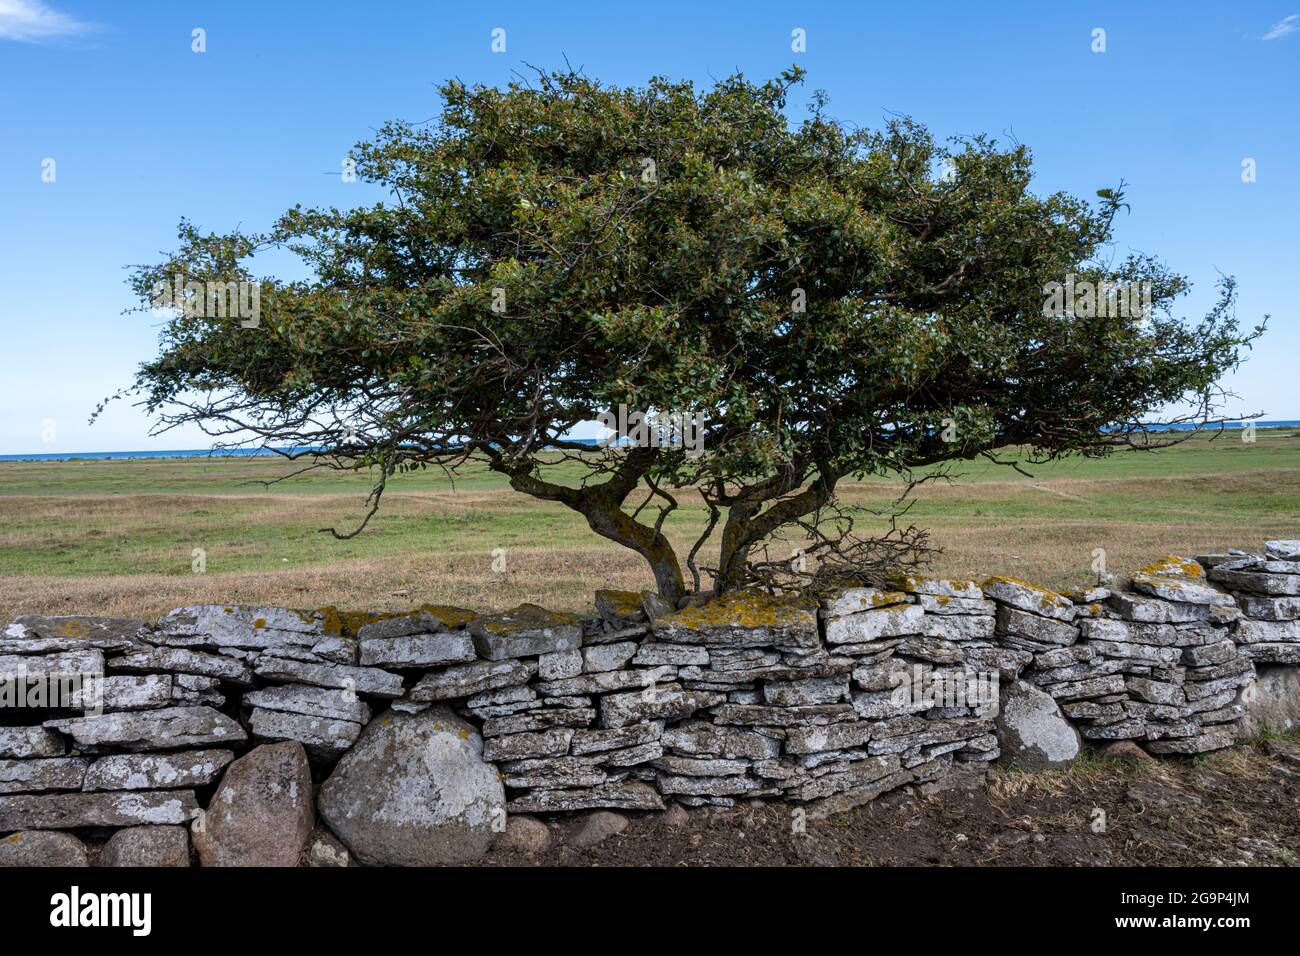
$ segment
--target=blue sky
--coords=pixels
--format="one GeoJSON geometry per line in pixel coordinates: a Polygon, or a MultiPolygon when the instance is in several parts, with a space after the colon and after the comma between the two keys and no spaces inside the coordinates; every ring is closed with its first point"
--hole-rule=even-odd
{"type": "Polygon", "coordinates": [[[208,230],[261,229],[292,204],[348,206],[377,198],[364,184],[342,182],[338,172],[347,149],[388,118],[428,119],[439,111],[433,84],[450,77],[501,85],[529,64],[553,68],[568,60],[609,84],[636,84],[657,73],[709,83],[738,69],[764,79],[797,61],[810,71],[793,116],[816,88],[828,91],[833,115],[861,126],[877,126],[891,112],[908,113],[942,136],[983,131],[1033,147],[1040,193],[1063,189],[1085,197],[1124,178],[1133,210],[1120,224],[1116,253],[1134,249],[1157,254],[1196,284],[1183,310],[1199,316],[1212,300],[1216,270],[1238,277],[1243,321],[1272,312],[1271,330],[1229,385],[1242,397],[1230,410],[1300,419],[1300,335],[1294,289],[1300,240],[1300,1],[1217,3],[674,3],[398,3],[113,2],[0,0],[0,348],[0,454],[207,447],[197,431],[148,438],[148,420],[121,402],[92,428],[85,421],[99,399],[130,383],[134,367],[156,351],[157,318],[131,313],[125,266],[153,260],[174,244],[175,226],[184,215],[208,230]],[[807,51],[791,52],[791,30],[806,30],[807,51]],[[506,30],[506,53],[491,51],[492,30],[506,30]],[[206,53],[191,51],[193,29],[206,30],[206,53]],[[1106,52],[1091,52],[1095,28],[1106,30],[1106,52]],[[1245,158],[1255,159],[1257,180],[1241,181],[1245,158]],[[44,160],[55,160],[55,182],[42,182],[44,160]]]}

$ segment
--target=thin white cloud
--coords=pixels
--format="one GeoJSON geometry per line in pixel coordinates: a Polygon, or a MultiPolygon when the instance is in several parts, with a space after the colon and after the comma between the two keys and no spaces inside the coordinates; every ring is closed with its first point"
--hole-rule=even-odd
{"type": "Polygon", "coordinates": [[[1269,41],[1281,38],[1300,29],[1300,15],[1293,14],[1286,17],[1274,24],[1271,28],[1261,39],[1265,41],[1269,41]]]}
{"type": "Polygon", "coordinates": [[[0,39],[9,39],[27,42],[35,42],[79,35],[91,29],[91,25],[78,20],[68,15],[57,12],[38,0],[0,0],[0,39]]]}

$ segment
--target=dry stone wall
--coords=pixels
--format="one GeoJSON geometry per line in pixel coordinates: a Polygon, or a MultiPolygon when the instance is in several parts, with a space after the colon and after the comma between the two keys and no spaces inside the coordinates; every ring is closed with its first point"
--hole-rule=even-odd
{"type": "MultiPolygon", "coordinates": [[[[363,863],[453,861],[481,853],[508,815],[610,808],[641,811],[769,798],[800,804],[816,815],[844,810],[894,788],[960,773],[978,776],[994,759],[1026,757],[1053,718],[1092,741],[1134,740],[1153,754],[1195,754],[1230,746],[1239,736],[1259,670],[1300,664],[1300,541],[1274,541],[1261,551],[1163,559],[1135,574],[1127,590],[1088,589],[1060,594],[1002,576],[981,583],[901,576],[884,588],[853,588],[820,605],[745,592],[677,611],[651,595],[601,590],[593,617],[556,613],[529,604],[492,616],[438,605],[395,616],[234,606],[187,606],[152,622],[94,617],[19,616],[0,636],[0,670],[7,696],[0,705],[0,862],[14,857],[14,845],[48,845],[30,831],[113,832],[111,858],[175,858],[184,827],[200,827],[218,786],[237,794],[250,766],[284,765],[296,796],[274,829],[307,840],[315,816],[302,791],[318,786],[324,825],[311,854],[346,855],[336,837],[363,863]],[[1009,692],[1032,697],[1002,708],[1009,692]]],[[[228,812],[217,829],[193,840],[207,863],[256,855],[257,838],[244,835],[238,853],[212,834],[240,828],[228,812]]]]}

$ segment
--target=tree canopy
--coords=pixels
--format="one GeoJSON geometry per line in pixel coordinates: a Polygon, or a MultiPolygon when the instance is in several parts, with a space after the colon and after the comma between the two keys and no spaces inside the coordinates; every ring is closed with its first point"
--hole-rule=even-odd
{"type": "Polygon", "coordinates": [[[1134,254],[1112,262],[1111,243],[1124,189],[1101,190],[1096,201],[1031,193],[1031,151],[976,135],[941,144],[920,124],[900,117],[869,131],[830,118],[820,94],[800,122],[787,118],[787,99],[803,73],[795,68],[764,84],[735,75],[707,89],[659,77],[638,88],[610,87],[575,72],[542,73],[503,89],[446,82],[440,119],[423,125],[391,121],[353,151],[358,177],[388,189],[389,200],[359,209],[291,209],[264,233],[209,234],[183,222],[177,251],[132,275],[143,301],[176,282],[258,282],[261,309],[255,325],[199,308],[177,308],[167,317],[157,358],[141,366],[134,389],[163,428],[196,421],[212,434],[281,449],[315,467],[372,467],[378,477],[367,518],[378,508],[386,479],[405,468],[484,462],[522,492],[580,512],[595,531],[644,555],[662,595],[677,601],[691,590],[725,591],[757,581],[781,586],[868,577],[921,543],[909,530],[860,535],[836,500],[837,482],[866,473],[914,478],[953,463],[1023,446],[1029,460],[1093,453],[1145,439],[1152,414],[1178,406],[1182,421],[1211,422],[1222,394],[1217,384],[1261,329],[1239,329],[1231,280],[1222,280],[1218,304],[1201,320],[1177,318],[1172,306],[1189,284],[1154,257],[1134,254]],[[619,409],[699,414],[702,454],[673,444],[595,447],[568,439],[575,426],[619,409]],[[684,495],[701,495],[710,515],[705,534],[685,556],[671,547],[662,524],[684,495]],[[293,251],[310,270],[307,281],[253,276],[255,255],[270,246],[293,251]],[[764,544],[789,531],[807,538],[807,568],[762,558],[764,544]],[[1100,286],[1097,307],[1046,308],[1051,283],[1100,286]],[[1105,308],[1105,284],[1144,284],[1147,310],[1105,308]],[[556,480],[555,466],[582,462],[581,482],[556,480]]]}

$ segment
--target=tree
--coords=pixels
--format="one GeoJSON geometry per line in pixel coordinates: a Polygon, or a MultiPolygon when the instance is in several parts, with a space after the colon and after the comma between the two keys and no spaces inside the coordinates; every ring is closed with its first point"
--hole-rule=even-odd
{"type": "Polygon", "coordinates": [[[1212,312],[1196,323],[1174,317],[1171,304],[1189,285],[1149,255],[1105,262],[1124,189],[1102,190],[1096,203],[1030,193],[1031,153],[975,136],[940,146],[920,124],[900,118],[872,133],[831,120],[818,93],[805,120],[793,124],[783,112],[801,69],[760,85],[734,75],[706,91],[658,77],[643,88],[612,88],[573,72],[545,73],[502,89],[445,83],[441,119],[425,126],[393,121],[353,151],[358,177],[387,188],[392,200],[363,209],[290,210],[266,234],[207,234],[182,221],[179,250],[133,274],[134,288],[147,304],[178,284],[185,290],[165,323],[159,356],[141,367],[133,390],[163,429],[194,421],[225,442],[257,441],[315,467],[372,468],[377,477],[365,517],[355,535],[377,510],[388,477],[409,468],[484,462],[519,491],[578,511],[594,531],[644,556],[664,597],[679,601],[690,589],[722,592],[758,581],[778,588],[869,578],[883,567],[914,558],[925,537],[913,528],[859,536],[835,492],[846,476],[893,475],[916,481],[978,456],[1011,465],[1156,441],[1148,430],[1153,411],[1177,405],[1180,421],[1210,422],[1224,394],[1216,384],[1263,328],[1239,330],[1230,278],[1212,312]],[[704,450],[646,442],[594,448],[565,436],[616,409],[698,414],[704,450]],[[309,269],[309,280],[260,279],[257,323],[214,314],[209,283],[253,282],[252,259],[270,247],[292,250],[309,269]],[[686,494],[701,495],[710,520],[683,563],[662,528],[686,494]],[[807,537],[807,568],[765,558],[765,545],[789,532],[807,537]]]}

